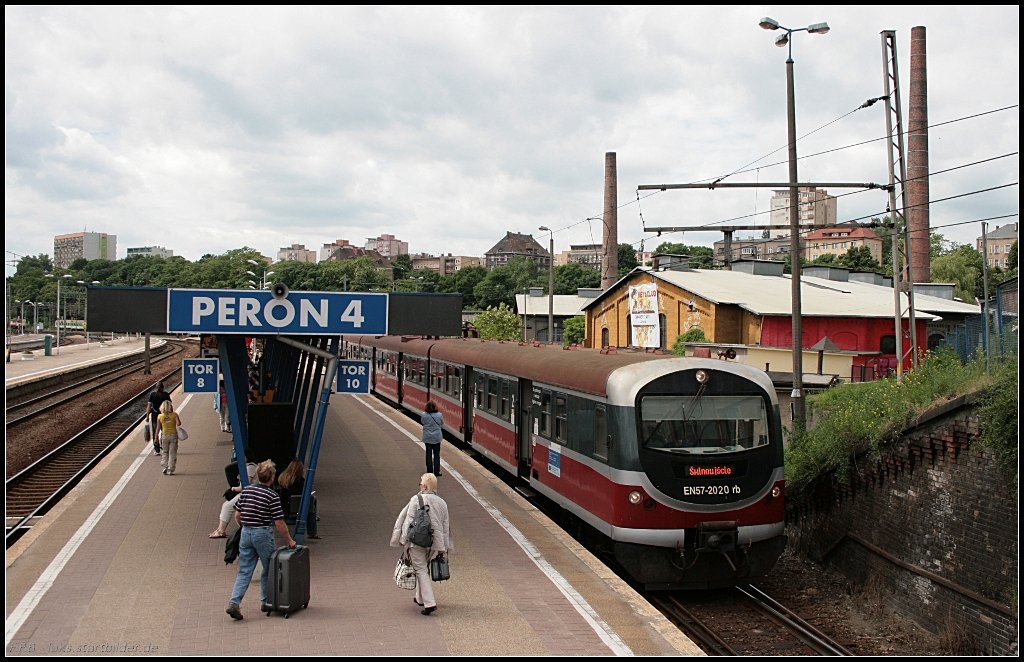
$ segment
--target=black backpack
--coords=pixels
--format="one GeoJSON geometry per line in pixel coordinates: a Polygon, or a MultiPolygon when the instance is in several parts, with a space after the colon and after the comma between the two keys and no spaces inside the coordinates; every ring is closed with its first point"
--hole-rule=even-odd
{"type": "Polygon", "coordinates": [[[429,510],[429,506],[425,505],[423,501],[422,496],[418,494],[419,506],[413,519],[408,528],[407,541],[421,547],[430,548],[433,543],[433,530],[430,525],[429,510]]]}

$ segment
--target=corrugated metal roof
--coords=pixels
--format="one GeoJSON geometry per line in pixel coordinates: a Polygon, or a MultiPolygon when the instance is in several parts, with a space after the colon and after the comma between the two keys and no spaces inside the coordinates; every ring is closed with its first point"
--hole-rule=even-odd
{"type": "MultiPolygon", "coordinates": [[[[553,315],[561,317],[570,317],[582,314],[581,309],[587,304],[595,300],[594,298],[571,295],[555,295],[553,303],[553,315]]],[[[521,294],[515,295],[516,313],[520,315],[537,316],[547,315],[549,310],[549,297],[545,295],[539,297],[521,294]]]]}
{"type": "MultiPolygon", "coordinates": [[[[923,294],[915,292],[914,298],[915,306],[915,313],[918,317],[922,312],[940,315],[951,313],[970,315],[976,315],[982,313],[978,305],[923,294]]],[[[802,281],[840,285],[854,294],[861,297],[873,297],[886,296],[890,309],[894,307],[892,288],[856,281],[838,283],[824,279],[808,277],[802,277],[802,281]]],[[[905,295],[901,295],[902,306],[906,307],[907,300],[905,295]]]]}
{"type": "MultiPolygon", "coordinates": [[[[754,275],[735,271],[715,270],[698,270],[676,271],[650,272],[654,277],[682,288],[716,304],[733,304],[756,315],[767,316],[789,316],[791,312],[791,281],[788,275],[783,277],[754,275]]],[[[801,311],[803,316],[826,317],[847,317],[892,318],[894,311],[893,293],[891,288],[864,283],[835,281],[803,277],[801,281],[801,311]]],[[[935,316],[923,311],[919,304],[915,315],[923,321],[932,320],[935,316]]],[[[931,302],[936,313],[940,311],[939,303],[931,302]]],[[[906,295],[901,295],[904,310],[906,306],[906,295]]]]}

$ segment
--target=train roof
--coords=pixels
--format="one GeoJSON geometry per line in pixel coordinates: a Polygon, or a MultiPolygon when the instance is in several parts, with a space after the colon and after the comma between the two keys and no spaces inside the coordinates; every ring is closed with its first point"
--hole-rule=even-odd
{"type": "MultiPolygon", "coordinates": [[[[645,362],[687,362],[686,368],[701,361],[670,355],[618,350],[614,353],[603,353],[599,350],[575,347],[567,348],[557,345],[460,338],[440,339],[407,338],[388,336],[375,338],[363,337],[354,341],[388,350],[455,363],[464,363],[481,369],[514,376],[595,395],[607,396],[611,375],[619,369],[645,362]]],[[[718,369],[722,367],[721,362],[715,362],[718,369]]]]}

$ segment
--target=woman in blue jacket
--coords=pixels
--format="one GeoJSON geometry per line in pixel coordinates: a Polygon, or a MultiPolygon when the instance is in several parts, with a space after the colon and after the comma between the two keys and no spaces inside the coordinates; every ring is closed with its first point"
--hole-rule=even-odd
{"type": "Polygon", "coordinates": [[[440,450],[442,438],[443,418],[434,401],[430,400],[426,403],[424,412],[421,417],[421,422],[423,426],[422,439],[425,447],[426,471],[437,476],[441,476],[440,455],[440,450]]]}

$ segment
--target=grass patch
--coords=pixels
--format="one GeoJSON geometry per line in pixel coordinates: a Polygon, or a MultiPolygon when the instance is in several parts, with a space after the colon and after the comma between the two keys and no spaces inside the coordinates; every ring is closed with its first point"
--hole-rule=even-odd
{"type": "Polygon", "coordinates": [[[858,455],[867,452],[876,457],[901,434],[914,419],[930,407],[968,393],[988,391],[980,412],[982,436],[990,434],[992,446],[1003,463],[1012,458],[1012,466],[1016,467],[1017,425],[1016,355],[987,376],[983,360],[962,364],[953,352],[940,352],[928,354],[917,369],[905,373],[901,384],[894,377],[872,382],[840,385],[808,398],[808,430],[793,435],[785,456],[787,492],[797,494],[820,475],[831,472],[841,481],[848,478],[858,455]],[[1012,373],[1012,383],[1006,373],[1012,373]]]}

